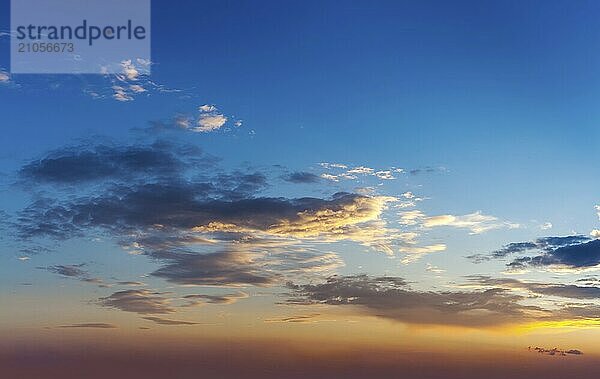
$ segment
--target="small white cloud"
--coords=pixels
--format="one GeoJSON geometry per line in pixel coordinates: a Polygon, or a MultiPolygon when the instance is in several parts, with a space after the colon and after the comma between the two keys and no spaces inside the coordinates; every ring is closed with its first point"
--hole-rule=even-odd
{"type": "Polygon", "coordinates": [[[374,169],[372,168],[367,167],[363,166],[358,166],[347,171],[348,174],[362,174],[371,175],[374,173],[374,169]]]}
{"type": "Polygon", "coordinates": [[[122,72],[128,80],[134,81],[137,80],[140,73],[136,67],[132,62],[131,60],[126,60],[121,62],[122,72]]]}
{"type": "Polygon", "coordinates": [[[319,164],[322,167],[326,169],[347,169],[347,165],[337,163],[333,163],[323,162],[319,164]]]}
{"type": "Polygon", "coordinates": [[[431,272],[436,274],[440,274],[445,272],[446,271],[442,269],[429,263],[428,262],[425,269],[427,272],[431,272]]]}
{"type": "Polygon", "coordinates": [[[339,182],[339,178],[338,176],[324,173],[322,175],[321,173],[321,178],[328,180],[334,181],[335,182],[339,182]]]}
{"type": "Polygon", "coordinates": [[[146,92],[146,89],[143,87],[139,85],[135,84],[136,85],[130,85],[130,90],[135,93],[141,93],[146,92]]]}
{"type": "Polygon", "coordinates": [[[209,132],[217,130],[221,128],[227,121],[227,117],[221,114],[201,114],[197,126],[194,130],[202,132],[209,132]]]}
{"type": "MultiPolygon", "coordinates": [[[[208,104],[198,106],[198,110],[200,113],[196,122],[196,126],[189,129],[197,132],[210,132],[218,130],[224,126],[228,120],[228,117],[219,112],[216,106],[208,104]]],[[[239,125],[241,127],[241,121],[239,125]]],[[[235,125],[238,126],[237,122],[235,125]]]]}
{"type": "Polygon", "coordinates": [[[17,258],[21,261],[27,261],[31,259],[30,257],[26,256],[22,256],[17,258]]]}
{"type": "Polygon", "coordinates": [[[392,180],[396,179],[392,173],[392,171],[390,170],[385,170],[381,171],[377,171],[375,174],[379,179],[386,180],[392,180]]]}
{"type": "Polygon", "coordinates": [[[120,86],[113,86],[112,88],[114,92],[113,94],[113,98],[118,101],[126,102],[127,101],[133,101],[133,97],[129,95],[125,89],[126,88],[124,88],[120,86]]]}
{"type": "Polygon", "coordinates": [[[200,108],[198,108],[200,112],[208,113],[209,112],[214,112],[218,109],[213,105],[206,104],[204,105],[198,107],[200,108]]]}
{"type": "Polygon", "coordinates": [[[553,225],[552,223],[548,222],[545,223],[541,225],[540,224],[540,229],[543,230],[547,230],[552,229],[553,225]]]}

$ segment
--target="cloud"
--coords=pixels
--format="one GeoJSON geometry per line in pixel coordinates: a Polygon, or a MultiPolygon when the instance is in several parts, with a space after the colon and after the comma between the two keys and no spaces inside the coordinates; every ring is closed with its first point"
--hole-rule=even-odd
{"type": "Polygon", "coordinates": [[[433,173],[440,172],[445,172],[448,170],[444,167],[426,167],[422,168],[412,169],[408,172],[412,175],[416,175],[433,173]]]}
{"type": "Polygon", "coordinates": [[[285,317],[266,319],[265,318],[264,322],[269,323],[311,323],[316,322],[320,314],[316,313],[317,314],[299,315],[285,317]]]}
{"type": "Polygon", "coordinates": [[[477,262],[493,259],[503,258],[510,255],[521,254],[528,254],[516,258],[507,264],[508,271],[518,271],[530,268],[535,268],[568,269],[579,270],[593,268],[600,264],[600,240],[581,235],[572,235],[574,236],[554,237],[549,237],[541,238],[535,241],[529,242],[512,243],[505,246],[501,249],[488,254],[476,254],[468,257],[477,262]]]}
{"type": "Polygon", "coordinates": [[[60,328],[85,328],[104,329],[112,329],[117,328],[115,325],[106,323],[77,323],[79,324],[62,325],[57,327],[60,328]]]}
{"type": "Polygon", "coordinates": [[[196,126],[191,128],[191,130],[199,132],[210,132],[218,130],[223,127],[228,120],[226,116],[219,112],[217,108],[213,105],[204,105],[199,107],[200,113],[196,123],[196,126]]]}
{"type": "Polygon", "coordinates": [[[165,121],[156,121],[152,122],[150,127],[142,130],[149,132],[158,132],[168,130],[182,130],[200,133],[207,133],[219,131],[220,130],[229,131],[233,128],[227,126],[231,124],[234,128],[239,128],[243,125],[242,121],[226,115],[219,111],[216,106],[206,104],[197,108],[198,113],[194,114],[188,113],[177,114],[172,119],[165,121]]]}
{"type": "Polygon", "coordinates": [[[357,276],[335,276],[320,284],[288,285],[293,291],[289,303],[294,304],[325,304],[333,306],[353,307],[360,313],[394,320],[411,324],[426,324],[451,325],[476,328],[523,322],[550,316],[550,312],[539,307],[519,304],[525,297],[509,293],[506,289],[497,288],[472,292],[437,292],[412,290],[403,279],[395,277],[371,277],[364,275],[357,276]]]}
{"type": "Polygon", "coordinates": [[[262,287],[278,284],[285,279],[301,278],[305,275],[316,276],[329,274],[343,264],[336,254],[305,251],[279,251],[275,245],[267,251],[250,245],[248,250],[232,251],[204,254],[184,253],[172,254],[163,258],[166,264],[151,274],[171,282],[184,285],[216,286],[223,287],[257,286],[262,287]]]}
{"type": "MultiPolygon", "coordinates": [[[[324,250],[321,246],[342,241],[352,242],[387,254],[406,253],[416,258],[426,253],[444,250],[443,245],[417,246],[415,239],[417,234],[388,226],[385,212],[400,200],[393,197],[341,192],[328,197],[268,197],[261,194],[269,187],[269,173],[245,170],[224,171],[215,166],[213,158],[190,146],[158,141],[150,144],[119,145],[104,143],[92,143],[55,150],[36,160],[27,163],[20,170],[21,185],[31,188],[53,185],[45,194],[54,194],[51,198],[40,196],[18,214],[16,227],[20,237],[26,241],[67,239],[103,235],[112,239],[129,253],[147,255],[160,265],[149,274],[175,284],[225,287],[276,286],[291,280],[302,282],[319,279],[333,274],[344,265],[338,254],[324,250]],[[77,193],[70,192],[73,185],[77,185],[77,193]]],[[[167,298],[147,290],[126,290],[101,299],[100,304],[127,311],[154,313],[174,311],[167,298]]],[[[296,181],[315,179],[299,171],[291,174],[296,181]]],[[[217,302],[207,297],[194,299],[199,302],[217,302]]],[[[92,281],[89,277],[80,276],[81,280],[92,281]]],[[[203,111],[214,112],[213,108],[207,107],[203,111]]]]}
{"type": "Polygon", "coordinates": [[[43,269],[50,272],[67,277],[76,278],[84,282],[96,284],[100,285],[102,288],[107,286],[104,281],[98,278],[89,277],[89,273],[85,270],[81,268],[85,266],[85,263],[76,265],[57,265],[45,267],[38,267],[39,269],[43,269]]]}
{"type": "Polygon", "coordinates": [[[124,286],[145,286],[146,284],[142,282],[136,281],[120,281],[116,283],[116,284],[124,286]]]}
{"type": "Polygon", "coordinates": [[[511,255],[524,253],[541,251],[550,253],[558,248],[568,246],[581,244],[590,241],[589,237],[581,235],[571,235],[573,236],[549,237],[540,238],[534,241],[510,243],[495,251],[489,254],[476,254],[468,256],[467,258],[471,259],[477,263],[493,259],[501,259],[511,255]]]}
{"type": "Polygon", "coordinates": [[[489,230],[507,227],[511,228],[518,227],[518,225],[499,221],[497,217],[486,215],[484,215],[480,211],[460,216],[448,215],[443,215],[427,217],[423,220],[423,226],[427,228],[445,226],[468,229],[471,234],[480,234],[489,230]]]}
{"type": "Polygon", "coordinates": [[[422,246],[411,246],[403,247],[399,250],[406,254],[401,261],[403,264],[407,264],[415,262],[421,258],[425,255],[432,253],[440,252],[446,250],[446,244],[432,244],[434,245],[422,246]]]}
{"type": "Polygon", "coordinates": [[[394,167],[380,170],[364,166],[357,166],[350,168],[344,164],[322,162],[320,166],[329,171],[320,175],[321,178],[336,182],[343,180],[355,180],[362,176],[369,176],[384,180],[392,180],[396,179],[396,174],[400,174],[405,173],[403,169],[394,167]]]}
{"type": "Polygon", "coordinates": [[[41,267],[50,272],[58,274],[64,276],[72,277],[76,277],[87,276],[87,271],[80,269],[86,264],[81,264],[77,265],[58,265],[46,267],[41,267]]]}
{"type": "Polygon", "coordinates": [[[314,174],[307,172],[294,172],[286,176],[284,176],[284,180],[285,180],[292,183],[299,184],[308,183],[308,184],[320,182],[320,177],[314,174]]]}
{"type": "Polygon", "coordinates": [[[583,355],[583,352],[581,350],[575,349],[564,350],[556,348],[533,347],[529,347],[528,350],[530,351],[534,351],[540,354],[548,355],[553,356],[557,356],[578,355],[583,355]]]}
{"type": "Polygon", "coordinates": [[[600,265],[600,240],[596,239],[591,241],[578,244],[574,244],[546,250],[542,251],[540,255],[519,257],[507,264],[509,270],[519,270],[531,267],[552,267],[570,269],[582,269],[594,267],[600,265]]]}
{"type": "Polygon", "coordinates": [[[527,290],[534,294],[575,299],[600,299],[600,287],[571,285],[567,284],[556,284],[532,282],[527,282],[510,278],[500,278],[496,279],[488,276],[468,276],[469,282],[483,286],[490,286],[494,288],[518,289],[527,290]]]}
{"type": "Polygon", "coordinates": [[[212,304],[227,305],[232,304],[238,301],[238,300],[247,298],[250,296],[244,292],[238,292],[236,293],[227,294],[221,295],[217,295],[195,294],[186,295],[182,298],[189,301],[187,306],[192,306],[206,304],[212,304]]]}
{"type": "Polygon", "coordinates": [[[107,297],[101,298],[100,297],[99,302],[102,306],[115,308],[124,311],[142,314],[166,314],[175,312],[175,309],[170,306],[170,301],[162,296],[162,293],[142,289],[140,290],[126,290],[116,292],[107,297]]]}
{"type": "Polygon", "coordinates": [[[246,285],[265,286],[273,284],[278,280],[279,274],[267,271],[261,270],[261,265],[257,263],[254,256],[246,253],[228,252],[198,255],[200,254],[180,254],[172,258],[168,264],[155,271],[151,275],[163,278],[175,283],[188,285],[223,286],[239,286],[246,285]]]}
{"type": "Polygon", "coordinates": [[[201,163],[202,154],[199,149],[188,146],[177,147],[165,142],[158,141],[150,145],[138,145],[118,146],[106,144],[92,144],[64,148],[52,151],[42,158],[31,162],[22,167],[19,173],[20,177],[29,183],[73,184],[103,180],[128,180],[142,177],[147,178],[171,176],[181,172],[192,164],[201,163]]]}
{"type": "Polygon", "coordinates": [[[370,175],[374,174],[374,171],[376,171],[372,168],[361,166],[357,166],[347,171],[348,174],[357,174],[370,175]]]}
{"type": "Polygon", "coordinates": [[[205,132],[210,132],[215,131],[221,128],[227,122],[228,118],[222,114],[200,114],[197,124],[197,127],[193,128],[194,131],[205,132]]]}
{"type": "Polygon", "coordinates": [[[113,92],[114,90],[113,97],[114,99],[121,102],[125,102],[132,101],[134,100],[133,96],[130,95],[125,87],[114,85],[116,86],[112,86],[113,92]]]}
{"type": "Polygon", "coordinates": [[[429,272],[436,274],[441,274],[445,272],[446,270],[440,268],[429,263],[428,262],[425,269],[428,273],[429,272]]]}
{"type": "Polygon", "coordinates": [[[338,163],[333,163],[323,162],[318,164],[325,169],[347,169],[348,167],[347,165],[338,163]]]}
{"type": "MultiPolygon", "coordinates": [[[[19,230],[22,237],[49,236],[56,238],[68,238],[80,235],[87,230],[103,228],[121,236],[159,226],[176,234],[176,230],[187,230],[196,233],[238,235],[257,234],[274,238],[319,239],[332,241],[349,240],[389,252],[394,239],[381,218],[388,203],[396,201],[395,197],[367,196],[349,193],[336,193],[330,199],[308,198],[287,199],[283,198],[253,197],[252,195],[266,186],[266,178],[260,173],[246,174],[234,171],[234,174],[219,174],[200,182],[191,182],[181,178],[167,178],[144,184],[124,184],[108,188],[103,194],[93,197],[83,197],[57,204],[56,201],[40,200],[23,210],[19,218],[19,230]]],[[[29,165],[22,170],[35,180],[49,178],[55,181],[74,181],[106,175],[104,170],[98,169],[94,175],[80,173],[78,160],[74,169],[68,170],[65,177],[42,164],[29,165]]],[[[118,178],[121,173],[117,170],[112,176],[118,178]]]]}
{"type": "Polygon", "coordinates": [[[553,303],[552,307],[547,308],[528,304],[531,296],[514,293],[515,289],[531,290],[542,296],[557,296],[585,300],[596,299],[599,291],[594,288],[587,289],[582,287],[556,284],[529,283],[508,279],[494,279],[487,277],[473,277],[465,286],[478,286],[477,290],[425,291],[412,289],[406,281],[397,277],[375,277],[364,275],[354,276],[332,276],[322,283],[300,284],[287,283],[291,291],[287,303],[293,305],[309,306],[315,304],[343,307],[360,315],[375,316],[393,320],[407,324],[457,326],[471,328],[484,328],[509,325],[550,322],[583,321],[587,322],[599,320],[600,307],[594,304],[584,303],[553,303]]]}
{"type": "Polygon", "coordinates": [[[158,324],[163,325],[179,326],[184,325],[198,325],[201,323],[186,321],[168,319],[152,316],[148,316],[146,317],[141,317],[146,320],[152,321],[158,324]]]}
{"type": "MultiPolygon", "coordinates": [[[[119,64],[120,72],[109,76],[107,68],[102,68],[100,73],[104,74],[113,83],[112,88],[112,99],[123,102],[133,101],[137,95],[154,90],[161,91],[161,87],[157,85],[149,79],[150,69],[152,62],[142,59],[130,60],[124,60],[119,64]]],[[[103,96],[94,91],[89,92],[92,96],[97,98],[103,96]]]]}
{"type": "Polygon", "coordinates": [[[448,214],[433,216],[428,216],[419,210],[404,211],[400,213],[400,222],[404,225],[417,226],[425,228],[446,227],[451,227],[464,229],[468,229],[471,234],[480,234],[494,229],[505,228],[517,228],[517,224],[499,220],[497,217],[482,214],[480,211],[464,215],[452,215],[448,214]]]}

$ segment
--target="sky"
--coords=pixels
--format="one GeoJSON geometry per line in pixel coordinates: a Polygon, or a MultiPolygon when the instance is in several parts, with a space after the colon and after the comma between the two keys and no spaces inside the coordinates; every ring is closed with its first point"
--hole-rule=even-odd
{"type": "Polygon", "coordinates": [[[122,73],[98,75],[11,75],[9,1],[1,0],[0,17],[0,217],[0,372],[19,377],[160,377],[174,372],[183,377],[288,377],[374,377],[469,378],[597,376],[600,359],[600,206],[598,168],[600,75],[599,24],[600,4],[592,1],[451,1],[308,1],[304,2],[240,1],[152,1],[152,60],[121,62],[122,73]]]}

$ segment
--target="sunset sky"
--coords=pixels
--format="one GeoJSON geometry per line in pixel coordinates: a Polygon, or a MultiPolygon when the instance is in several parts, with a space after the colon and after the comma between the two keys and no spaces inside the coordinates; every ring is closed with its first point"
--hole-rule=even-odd
{"type": "Polygon", "coordinates": [[[64,377],[85,372],[88,377],[198,377],[317,378],[353,377],[410,378],[531,377],[597,377],[600,371],[600,181],[598,174],[600,133],[600,3],[592,1],[313,1],[304,2],[204,1],[152,1],[152,61],[122,61],[123,73],[112,75],[12,75],[9,70],[9,1],[1,0],[0,15],[0,319],[0,371],[16,377],[64,377]]]}

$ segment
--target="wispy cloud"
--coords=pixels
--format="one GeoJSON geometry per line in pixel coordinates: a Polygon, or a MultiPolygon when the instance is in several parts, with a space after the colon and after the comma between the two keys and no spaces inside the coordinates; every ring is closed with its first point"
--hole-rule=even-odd
{"type": "Polygon", "coordinates": [[[405,225],[417,225],[425,228],[446,227],[465,229],[469,230],[470,234],[480,234],[494,229],[507,228],[511,229],[518,228],[519,224],[500,220],[494,216],[484,214],[480,211],[463,215],[453,215],[447,214],[432,216],[428,216],[419,210],[404,211],[400,214],[401,222],[405,225]]]}
{"type": "Polygon", "coordinates": [[[197,322],[187,321],[168,319],[159,317],[151,316],[146,316],[148,317],[143,317],[143,319],[155,322],[156,323],[162,325],[178,326],[189,325],[196,325],[201,324],[197,322]]]}
{"type": "Polygon", "coordinates": [[[83,328],[102,329],[113,329],[118,327],[114,325],[106,323],[77,323],[79,324],[75,324],[63,325],[57,327],[60,328],[83,328]]]}

